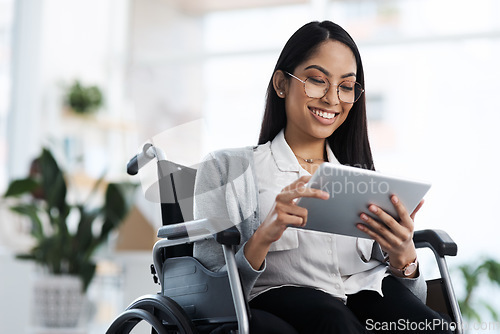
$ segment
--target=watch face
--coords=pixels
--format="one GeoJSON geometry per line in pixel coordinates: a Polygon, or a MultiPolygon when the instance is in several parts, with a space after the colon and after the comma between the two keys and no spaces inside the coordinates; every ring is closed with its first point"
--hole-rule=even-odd
{"type": "Polygon", "coordinates": [[[409,276],[413,274],[415,272],[417,268],[417,264],[415,263],[411,263],[405,268],[404,273],[405,276],[409,276]]]}

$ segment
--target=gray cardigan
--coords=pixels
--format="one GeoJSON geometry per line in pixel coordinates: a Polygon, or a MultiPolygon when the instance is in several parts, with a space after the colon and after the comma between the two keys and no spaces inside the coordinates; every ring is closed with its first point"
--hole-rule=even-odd
{"type": "MultiPolygon", "coordinates": [[[[217,229],[222,230],[231,226],[236,226],[241,234],[241,243],[236,248],[236,260],[244,290],[248,298],[257,279],[266,268],[266,264],[259,270],[254,270],[245,257],[243,252],[245,244],[253,234],[260,224],[257,178],[255,172],[253,154],[256,147],[246,147],[244,148],[223,150],[214,152],[208,155],[198,169],[195,185],[194,212],[194,219],[213,218],[218,221],[220,225],[217,229]]],[[[221,246],[213,239],[195,242],[194,249],[194,256],[209,269],[214,271],[225,270],[225,262],[221,246]]],[[[423,275],[413,279],[396,277],[401,282],[421,300],[425,303],[426,295],[426,285],[423,275]]],[[[383,256],[379,245],[375,244],[373,251],[373,257],[383,262],[383,256]]]]}

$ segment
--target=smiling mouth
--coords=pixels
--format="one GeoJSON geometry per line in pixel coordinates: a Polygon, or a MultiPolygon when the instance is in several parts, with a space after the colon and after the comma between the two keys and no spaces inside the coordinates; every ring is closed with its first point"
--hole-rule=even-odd
{"type": "Polygon", "coordinates": [[[330,112],[327,112],[323,110],[310,107],[309,106],[310,111],[314,114],[320,117],[327,119],[332,119],[341,113],[330,112]]]}

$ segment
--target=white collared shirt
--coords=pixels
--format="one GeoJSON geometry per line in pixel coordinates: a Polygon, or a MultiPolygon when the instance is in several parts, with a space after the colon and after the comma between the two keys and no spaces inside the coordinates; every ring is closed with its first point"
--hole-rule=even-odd
{"type": "MultiPolygon", "coordinates": [[[[250,294],[251,298],[270,289],[285,286],[308,286],[324,291],[346,302],[348,294],[353,294],[361,290],[374,290],[382,295],[381,287],[383,278],[388,275],[387,266],[379,261],[371,258],[374,241],[370,240],[300,229],[288,228],[280,239],[273,243],[266,258],[266,268],[258,278],[250,294]]],[[[311,174],[300,166],[293,152],[286,142],[283,129],[272,141],[258,147],[254,152],[255,167],[259,192],[259,207],[261,222],[265,219],[271,209],[277,195],[285,187],[302,176],[311,174]]],[[[328,144],[327,153],[329,162],[334,163],[338,162],[328,144]]]]}

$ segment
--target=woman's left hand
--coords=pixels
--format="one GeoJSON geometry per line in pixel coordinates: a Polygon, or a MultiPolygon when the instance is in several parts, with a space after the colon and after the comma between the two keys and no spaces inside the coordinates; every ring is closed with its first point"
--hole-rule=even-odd
{"type": "MultiPolygon", "coordinates": [[[[423,199],[410,215],[397,196],[393,195],[391,200],[400,218],[399,223],[391,216],[378,207],[372,204],[368,208],[372,213],[378,217],[378,221],[363,212],[360,216],[364,223],[357,225],[360,230],[366,233],[377,242],[388,255],[391,266],[395,268],[402,268],[416,259],[416,250],[413,242],[414,224],[414,217],[423,204],[423,199]]],[[[412,277],[416,276],[418,272],[415,272],[412,277]]]]}

